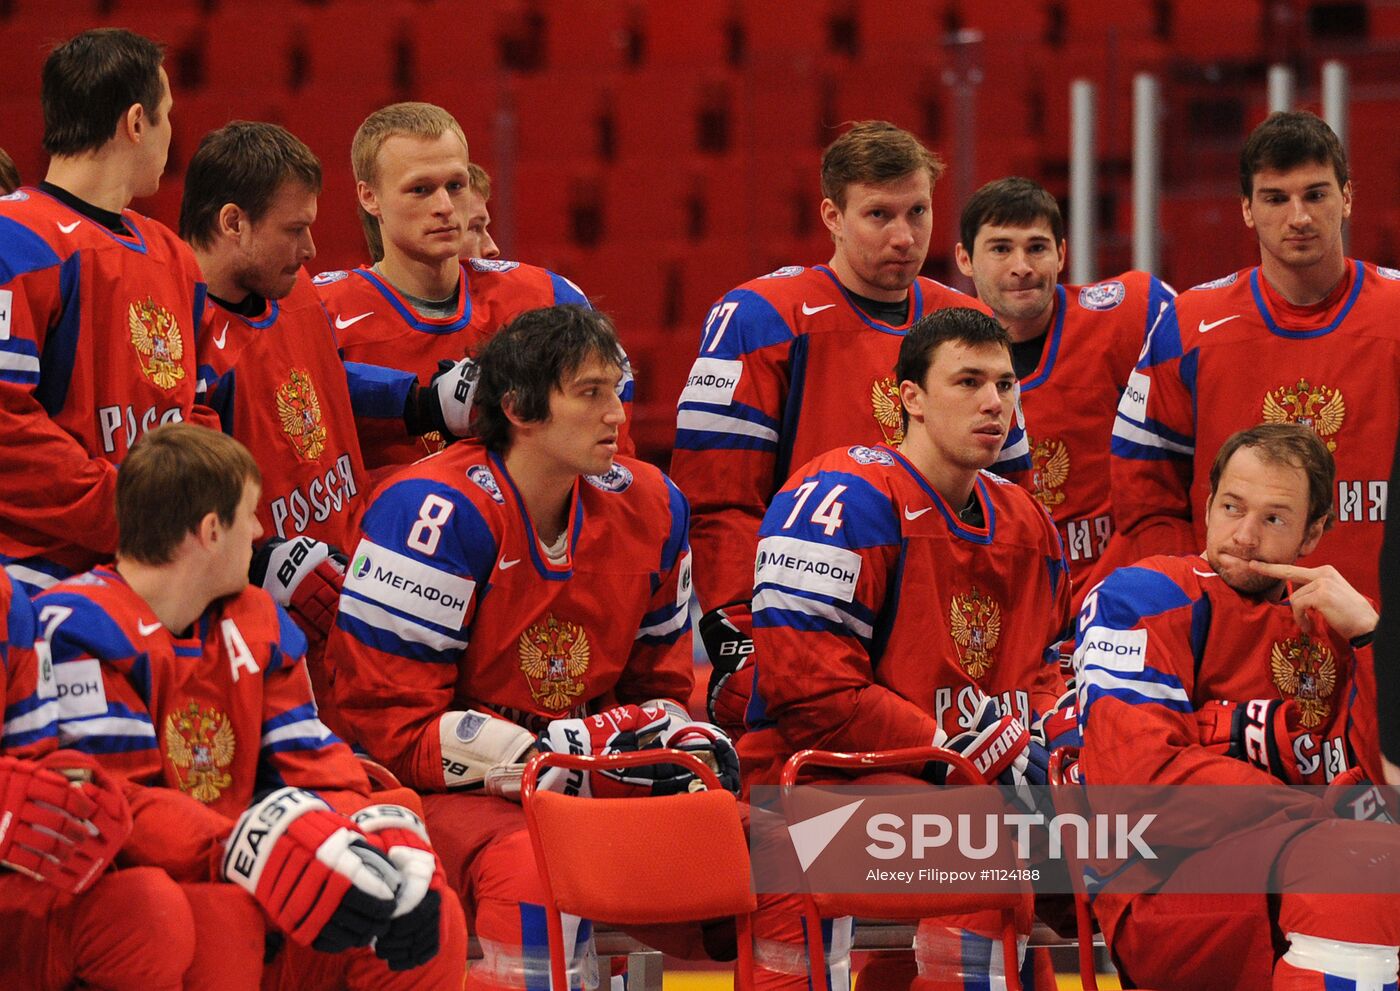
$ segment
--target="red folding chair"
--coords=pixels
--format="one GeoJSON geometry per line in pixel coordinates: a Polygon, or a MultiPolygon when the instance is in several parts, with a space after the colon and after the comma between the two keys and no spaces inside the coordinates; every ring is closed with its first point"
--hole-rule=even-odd
{"type": "MultiPolygon", "coordinates": [[[[915,922],[927,918],[993,910],[1000,912],[1006,991],[1021,991],[1015,917],[1023,896],[1018,892],[958,893],[932,892],[899,893],[803,892],[811,991],[828,991],[820,918],[848,916],[915,922]]],[[[940,761],[965,773],[970,781],[985,783],[985,779],[962,754],[942,747],[928,746],[885,751],[849,753],[804,749],[789,758],[780,777],[784,800],[790,794],[802,769],[809,766],[855,771],[940,761]]]]}
{"type": "Polygon", "coordinates": [[[738,991],[753,991],[751,914],[757,905],[751,887],[748,848],[735,796],[723,789],[715,773],[695,755],[666,748],[594,757],[548,752],[536,754],[527,764],[522,777],[522,803],[545,894],[552,988],[567,991],[561,912],[623,926],[708,920],[729,915],[735,916],[738,947],[738,991]],[[695,772],[706,789],[680,795],[640,798],[575,798],[537,789],[537,776],[544,767],[559,767],[590,771],[650,764],[677,764],[695,772]]]}
{"type": "MultiPolygon", "coordinates": [[[[1069,868],[1075,906],[1078,961],[1081,983],[1084,991],[1098,991],[1093,939],[1095,928],[1083,879],[1082,866],[1072,854],[1066,853],[1070,857],[1069,868]]],[[[1069,784],[1065,779],[1065,766],[1079,756],[1077,750],[1069,747],[1059,747],[1051,754],[1048,770],[1048,779],[1051,785],[1056,787],[1069,784]]]]}

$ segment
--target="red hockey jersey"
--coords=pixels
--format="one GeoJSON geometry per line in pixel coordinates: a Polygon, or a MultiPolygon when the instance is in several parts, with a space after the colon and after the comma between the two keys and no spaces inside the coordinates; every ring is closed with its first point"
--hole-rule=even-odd
{"type": "Polygon", "coordinates": [[[340,715],[354,728],[358,741],[410,786],[429,791],[444,788],[437,720],[447,710],[488,709],[527,728],[615,703],[638,703],[657,698],[688,700],[693,678],[689,616],[690,582],[687,504],[674,484],[653,466],[622,457],[606,475],[578,478],[571,499],[567,561],[556,566],[545,557],[526,509],[503,462],[477,442],[462,441],[390,477],[365,510],[327,653],[339,666],[334,695],[340,715]]]}
{"type": "Polygon", "coordinates": [[[264,591],[252,587],[211,605],[184,636],[173,635],[114,570],[99,568],[56,585],[36,600],[41,624],[50,638],[59,693],[59,745],[89,753],[127,778],[137,826],[123,854],[130,862],[161,865],[181,879],[213,880],[223,841],[234,821],[258,794],[286,785],[367,796],[370,786],[356,757],[319,720],[304,661],[305,637],[264,591]]]}
{"type": "Polygon", "coordinates": [[[1029,724],[1064,692],[1055,645],[1068,633],[1070,588],[1063,553],[1052,520],[1023,489],[984,471],[974,485],[985,525],[964,524],[911,463],[889,446],[832,450],[800,468],[774,498],[760,530],[755,570],[754,627],[757,685],[748,720],[754,727],[776,724],[790,753],[807,746],[852,752],[932,744],[939,726],[950,736],[969,728],[982,695],[996,697],[1002,709],[1029,724]]]}
{"type": "MultiPolygon", "coordinates": [[[[320,273],[313,281],[335,325],[345,361],[404,370],[416,374],[421,385],[428,385],[442,360],[456,360],[473,351],[510,320],[527,310],[559,304],[588,304],[587,298],[571,281],[541,268],[512,261],[473,259],[463,264],[457,313],[442,319],[422,319],[392,285],[368,268],[320,273]]],[[[388,473],[383,470],[405,465],[442,448],[442,439],[437,433],[412,438],[401,420],[359,417],[357,421],[365,463],[378,482],[388,473]]],[[[633,386],[629,376],[624,381],[622,398],[630,416],[633,386]]],[[[624,427],[619,443],[625,455],[633,452],[624,427]]]]}
{"type": "MultiPolygon", "coordinates": [[[[900,402],[893,372],[901,342],[914,321],[941,308],[968,307],[989,312],[982,303],[928,278],[918,278],[909,291],[909,320],[897,327],[875,321],[859,309],[828,266],[789,266],[735,288],[714,305],[705,322],[699,353],[679,400],[672,474],[693,505],[697,587],[704,610],[752,596],[752,560],[760,522],[769,501],[794,469],[835,446],[902,441],[900,402]]],[[[1024,437],[1014,421],[1000,464],[1007,468],[1026,467],[1024,437]]]]}
{"type": "MultiPolygon", "coordinates": [[[[115,493],[117,467],[139,435],[159,424],[191,418],[195,401],[195,335],[205,301],[205,286],[191,251],[165,226],[128,210],[122,214],[130,235],[118,235],[41,191],[27,187],[0,199],[0,437],[4,437],[5,471],[0,474],[0,562],[30,588],[41,588],[111,556],[116,546],[115,493]]],[[[200,421],[213,425],[207,410],[200,421]]]]}
{"type": "Polygon", "coordinates": [[[289,538],[305,534],[344,549],[353,539],[355,518],[368,491],[346,376],[330,324],[306,273],[302,270],[289,297],[269,302],[255,319],[229,312],[211,299],[199,345],[199,385],[206,403],[218,413],[225,431],[250,449],[262,473],[262,492],[258,513],[266,535],[289,538]]]}
{"type": "Polygon", "coordinates": [[[1312,427],[1332,451],[1337,466],[1336,527],[1304,565],[1334,564],[1363,595],[1378,596],[1377,561],[1381,542],[1390,467],[1400,421],[1400,327],[1392,317],[1400,303],[1400,271],[1353,262],[1334,303],[1302,314],[1273,297],[1257,267],[1183,292],[1163,314],[1122,398],[1113,432],[1113,484],[1117,524],[1142,554],[1191,552],[1204,544],[1204,507],[1209,491],[1209,469],[1219,448],[1228,435],[1261,422],[1302,422],[1312,427]]]}
{"type": "Polygon", "coordinates": [[[1027,487],[1053,517],[1062,537],[1077,597],[1112,568],[1129,562],[1122,540],[1114,540],[1110,496],[1109,446],[1117,405],[1154,321],[1173,296],[1172,289],[1147,272],[1131,271],[1089,286],[1057,286],[1052,320],[1038,367],[1020,383],[1032,467],[1027,487]]]}

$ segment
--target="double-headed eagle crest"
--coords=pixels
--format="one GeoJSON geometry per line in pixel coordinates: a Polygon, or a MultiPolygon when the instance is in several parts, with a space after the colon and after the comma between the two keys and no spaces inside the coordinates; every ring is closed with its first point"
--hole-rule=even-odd
{"type": "Polygon", "coordinates": [[[545,709],[560,711],[570,708],[583,693],[586,687],[582,677],[588,669],[590,660],[590,647],[587,635],[579,624],[556,618],[552,613],[525,630],[518,643],[522,671],[525,675],[534,701],[545,709]]]}
{"type": "Polygon", "coordinates": [[[1275,685],[1284,696],[1295,700],[1301,713],[1301,725],[1308,729],[1316,728],[1330,716],[1332,708],[1331,702],[1337,681],[1336,663],[1331,650],[1324,644],[1305,635],[1274,642],[1270,655],[1270,672],[1275,685]]]}
{"type": "Polygon", "coordinates": [[[893,376],[886,375],[874,381],[871,387],[871,399],[874,418],[879,426],[884,442],[892,446],[898,446],[904,440],[904,431],[902,423],[902,403],[899,396],[898,386],[893,376]]]}
{"type": "Polygon", "coordinates": [[[1031,456],[1032,462],[1032,494],[1047,511],[1053,511],[1065,501],[1066,496],[1060,489],[1067,481],[1070,464],[1069,453],[1064,443],[1055,439],[1032,440],[1031,456]]]}
{"type": "Polygon", "coordinates": [[[194,700],[187,707],[168,714],[165,724],[165,750],[167,758],[174,767],[179,788],[196,799],[207,804],[216,800],[232,782],[232,775],[225,770],[233,760],[235,748],[235,735],[227,716],[213,706],[202,711],[194,700]]]}
{"type": "Polygon", "coordinates": [[[989,596],[985,595],[974,585],[966,594],[952,597],[949,619],[950,633],[959,650],[959,661],[971,678],[979,678],[990,668],[995,659],[992,653],[1000,638],[1001,612],[999,605],[989,596]]]}
{"type": "Polygon", "coordinates": [[[1338,443],[1331,437],[1341,429],[1346,413],[1346,407],[1341,390],[1323,385],[1314,386],[1301,377],[1296,385],[1280,387],[1265,394],[1262,410],[1262,420],[1267,423],[1299,423],[1312,429],[1325,443],[1329,451],[1335,452],[1338,443]]]}
{"type": "Polygon", "coordinates": [[[327,431],[323,423],[321,409],[314,385],[308,372],[295,368],[290,371],[289,380],[277,389],[275,396],[278,415],[282,428],[300,457],[309,461],[315,461],[324,450],[327,438],[327,431]]]}
{"type": "Polygon", "coordinates": [[[149,297],[143,302],[131,302],[128,313],[130,340],[138,355],[138,363],[143,373],[159,388],[169,390],[185,377],[185,369],[181,363],[183,358],[183,341],[176,317],[149,297]]]}

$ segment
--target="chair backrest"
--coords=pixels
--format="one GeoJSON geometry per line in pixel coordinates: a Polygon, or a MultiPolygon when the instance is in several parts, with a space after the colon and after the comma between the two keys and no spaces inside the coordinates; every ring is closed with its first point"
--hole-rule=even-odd
{"type": "Polygon", "coordinates": [[[621,924],[637,924],[705,919],[754,911],[755,900],[750,887],[748,852],[735,797],[726,791],[704,791],[691,794],[635,799],[572,798],[548,792],[535,793],[533,804],[535,825],[556,904],[564,911],[587,918],[621,924]]]}

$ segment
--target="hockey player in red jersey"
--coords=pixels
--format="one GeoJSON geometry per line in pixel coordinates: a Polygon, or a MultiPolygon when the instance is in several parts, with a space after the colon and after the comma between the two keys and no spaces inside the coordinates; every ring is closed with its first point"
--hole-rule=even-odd
{"type": "MultiPolygon", "coordinates": [[[[491,194],[491,179],[485,168],[474,162],[469,162],[467,169],[468,192],[465,199],[462,250],[459,256],[464,262],[473,259],[492,260],[500,257],[500,251],[488,230],[491,220],[487,204],[491,194]]],[[[384,259],[383,241],[378,220],[360,210],[361,220],[371,260],[376,264],[384,259]]]]}
{"type": "Polygon", "coordinates": [[[61,991],[77,981],[84,986],[116,989],[178,991],[194,954],[193,923],[186,895],[163,871],[150,867],[107,871],[131,828],[131,815],[118,778],[100,770],[90,756],[57,748],[57,690],[46,644],[37,637],[35,613],[25,592],[0,571],[0,697],[4,697],[4,725],[0,761],[0,868],[0,922],[6,950],[0,957],[0,987],[61,991]]]}
{"type": "MultiPolygon", "coordinates": [[[[733,754],[726,739],[711,727],[690,723],[682,708],[691,688],[689,513],[684,498],[664,473],[617,453],[624,408],[615,391],[623,373],[615,331],[606,317],[582,306],[560,306],[523,313],[488,341],[480,354],[477,435],[395,474],[378,490],[363,517],[328,654],[340,665],[335,687],[340,710],[370,754],[419,791],[452,884],[463,895],[484,955],[469,977],[479,987],[547,988],[548,964],[540,884],[517,795],[520,764],[536,746],[576,746],[595,753],[641,737],[733,754]]],[[[622,781],[556,778],[552,786],[599,795],[630,791],[622,781]]],[[[590,967],[588,923],[575,919],[566,932],[577,943],[570,970],[590,967]]],[[[674,780],[631,788],[632,794],[686,787],[674,780]]],[[[737,789],[737,765],[730,759],[728,777],[737,789]]]]}
{"type": "MultiPolygon", "coordinates": [[[[759,529],[754,604],[757,680],[748,733],[738,742],[747,784],[775,785],[785,758],[805,747],[857,752],[944,743],[978,757],[1003,744],[1009,732],[1015,741],[994,763],[1004,783],[1045,783],[1045,752],[1029,731],[1064,693],[1056,648],[1069,623],[1069,578],[1058,536],[1049,515],[1021,488],[983,470],[997,458],[1013,418],[1016,388],[1007,332],[983,312],[949,308],[920,319],[904,337],[894,372],[902,414],[900,444],[856,445],[824,453],[798,469],[774,498],[759,529]]],[[[805,952],[797,897],[761,895],[754,929],[763,986],[805,986],[805,952]]],[[[923,930],[916,948],[920,988],[981,988],[997,977],[998,957],[978,920],[963,920],[957,974],[940,961],[949,919],[923,930]]],[[[837,988],[844,987],[849,919],[834,922],[828,961],[837,988]]],[[[1021,923],[1030,932],[1030,896],[1021,923]]]]}
{"type": "MultiPolygon", "coordinates": [[[[764,509],[795,467],[839,444],[898,443],[902,437],[897,383],[890,374],[902,340],[916,319],[945,307],[983,305],[931,279],[920,277],[932,228],[931,191],[944,165],[911,134],[883,121],[860,122],[830,145],[823,155],[821,216],[836,245],[830,263],[809,268],[790,266],[735,288],[715,304],[706,320],[698,356],[679,401],[672,474],[693,505],[697,592],[707,617],[700,630],[717,671],[711,683],[712,715],[728,727],[739,730],[753,672],[728,673],[738,660],[731,651],[749,649],[753,554],[764,509]]],[[[1005,465],[1026,453],[1014,430],[1005,465]]]]}
{"type": "Polygon", "coordinates": [[[1377,568],[1390,463],[1400,421],[1400,330],[1392,317],[1400,299],[1400,272],[1344,257],[1343,226],[1353,207],[1345,153],[1330,127],[1310,113],[1271,114],[1251,135],[1241,155],[1242,212],[1260,242],[1260,264],[1183,292],[1163,314],[1121,400],[1111,442],[1115,521],[1141,554],[1191,552],[1202,543],[1209,457],[1232,432],[1260,422],[1300,422],[1315,430],[1332,453],[1337,465],[1336,529],[1309,563],[1336,565],[1363,594],[1378,595],[1377,568]]]}
{"type": "Polygon", "coordinates": [[[1150,273],[1131,271],[1089,286],[1057,286],[1067,255],[1066,227],[1056,201],[1042,186],[1026,178],[1010,177],[985,184],[963,207],[956,257],[961,272],[975,281],[978,295],[1011,335],[1013,361],[1019,381],[1032,469],[1026,480],[1032,493],[1057,522],[1074,582],[1076,603],[1103,576],[1131,558],[1127,543],[1113,533],[1109,479],[1109,444],[1117,405],[1154,321],[1175,293],[1150,273]]]}
{"type": "MultiPolygon", "coordinates": [[[[541,306],[588,302],[580,290],[560,275],[517,262],[480,258],[461,262],[469,217],[470,177],[467,142],[458,122],[444,109],[427,103],[399,103],[375,111],[360,125],[351,148],[362,217],[376,224],[384,256],[370,267],[323,273],[314,280],[338,333],[344,357],[349,361],[407,370],[426,387],[444,360],[459,361],[518,313],[541,306]]],[[[401,423],[361,417],[358,423],[366,464],[376,479],[441,447],[441,437],[412,437],[401,423]]],[[[632,401],[630,370],[621,385],[624,404],[632,401]]],[[[624,428],[622,439],[624,453],[632,451],[624,428]]]]}
{"type": "Polygon", "coordinates": [[[1205,552],[1198,556],[1155,556],[1115,572],[1087,597],[1078,622],[1075,659],[1084,743],[1079,771],[1087,785],[1250,785],[1277,790],[1257,839],[1239,826],[1202,816],[1189,846],[1203,850],[1174,869],[1141,860],[1122,878],[1138,892],[1182,876],[1199,859],[1235,849],[1233,860],[1247,862],[1268,850],[1270,876],[1284,885],[1302,875],[1311,883],[1271,895],[1119,894],[1111,882],[1097,892],[1093,907],[1117,961],[1136,986],[1301,989],[1395,987],[1400,926],[1400,894],[1314,894],[1348,890],[1349,879],[1395,869],[1400,843],[1393,824],[1334,820],[1314,797],[1286,792],[1283,783],[1325,784],[1347,770],[1357,752],[1375,754],[1374,699],[1366,690],[1376,610],[1335,568],[1295,565],[1316,547],[1331,521],[1336,468],[1322,438],[1297,424],[1264,424],[1236,433],[1223,444],[1209,472],[1205,552]]]}
{"type": "Polygon", "coordinates": [[[465,967],[465,937],[458,899],[446,886],[420,820],[405,808],[371,803],[369,783],[356,757],[319,720],[303,661],[305,638],[267,593],[246,583],[253,542],[258,536],[259,474],[248,451],[229,437],[184,424],[154,430],[135,447],[123,465],[117,492],[120,536],[117,563],[61,582],[35,602],[53,650],[61,744],[87,754],[124,778],[136,825],[121,854],[125,863],[159,867],[184,884],[195,918],[196,955],[190,978],[194,986],[255,987],[263,975],[265,933],[278,937],[263,987],[457,988],[465,967]]]}
{"type": "Polygon", "coordinates": [[[44,182],[0,198],[0,425],[6,462],[0,487],[0,561],[27,589],[38,589],[111,556],[117,538],[113,508],[117,469],[137,437],[157,424],[189,419],[195,408],[195,332],[204,302],[204,285],[191,253],[165,226],[126,209],[132,198],[154,194],[163,172],[171,134],[171,96],[158,45],[120,29],[98,29],[77,36],[53,49],[43,74],[44,146],[52,157],[44,182]]]}

